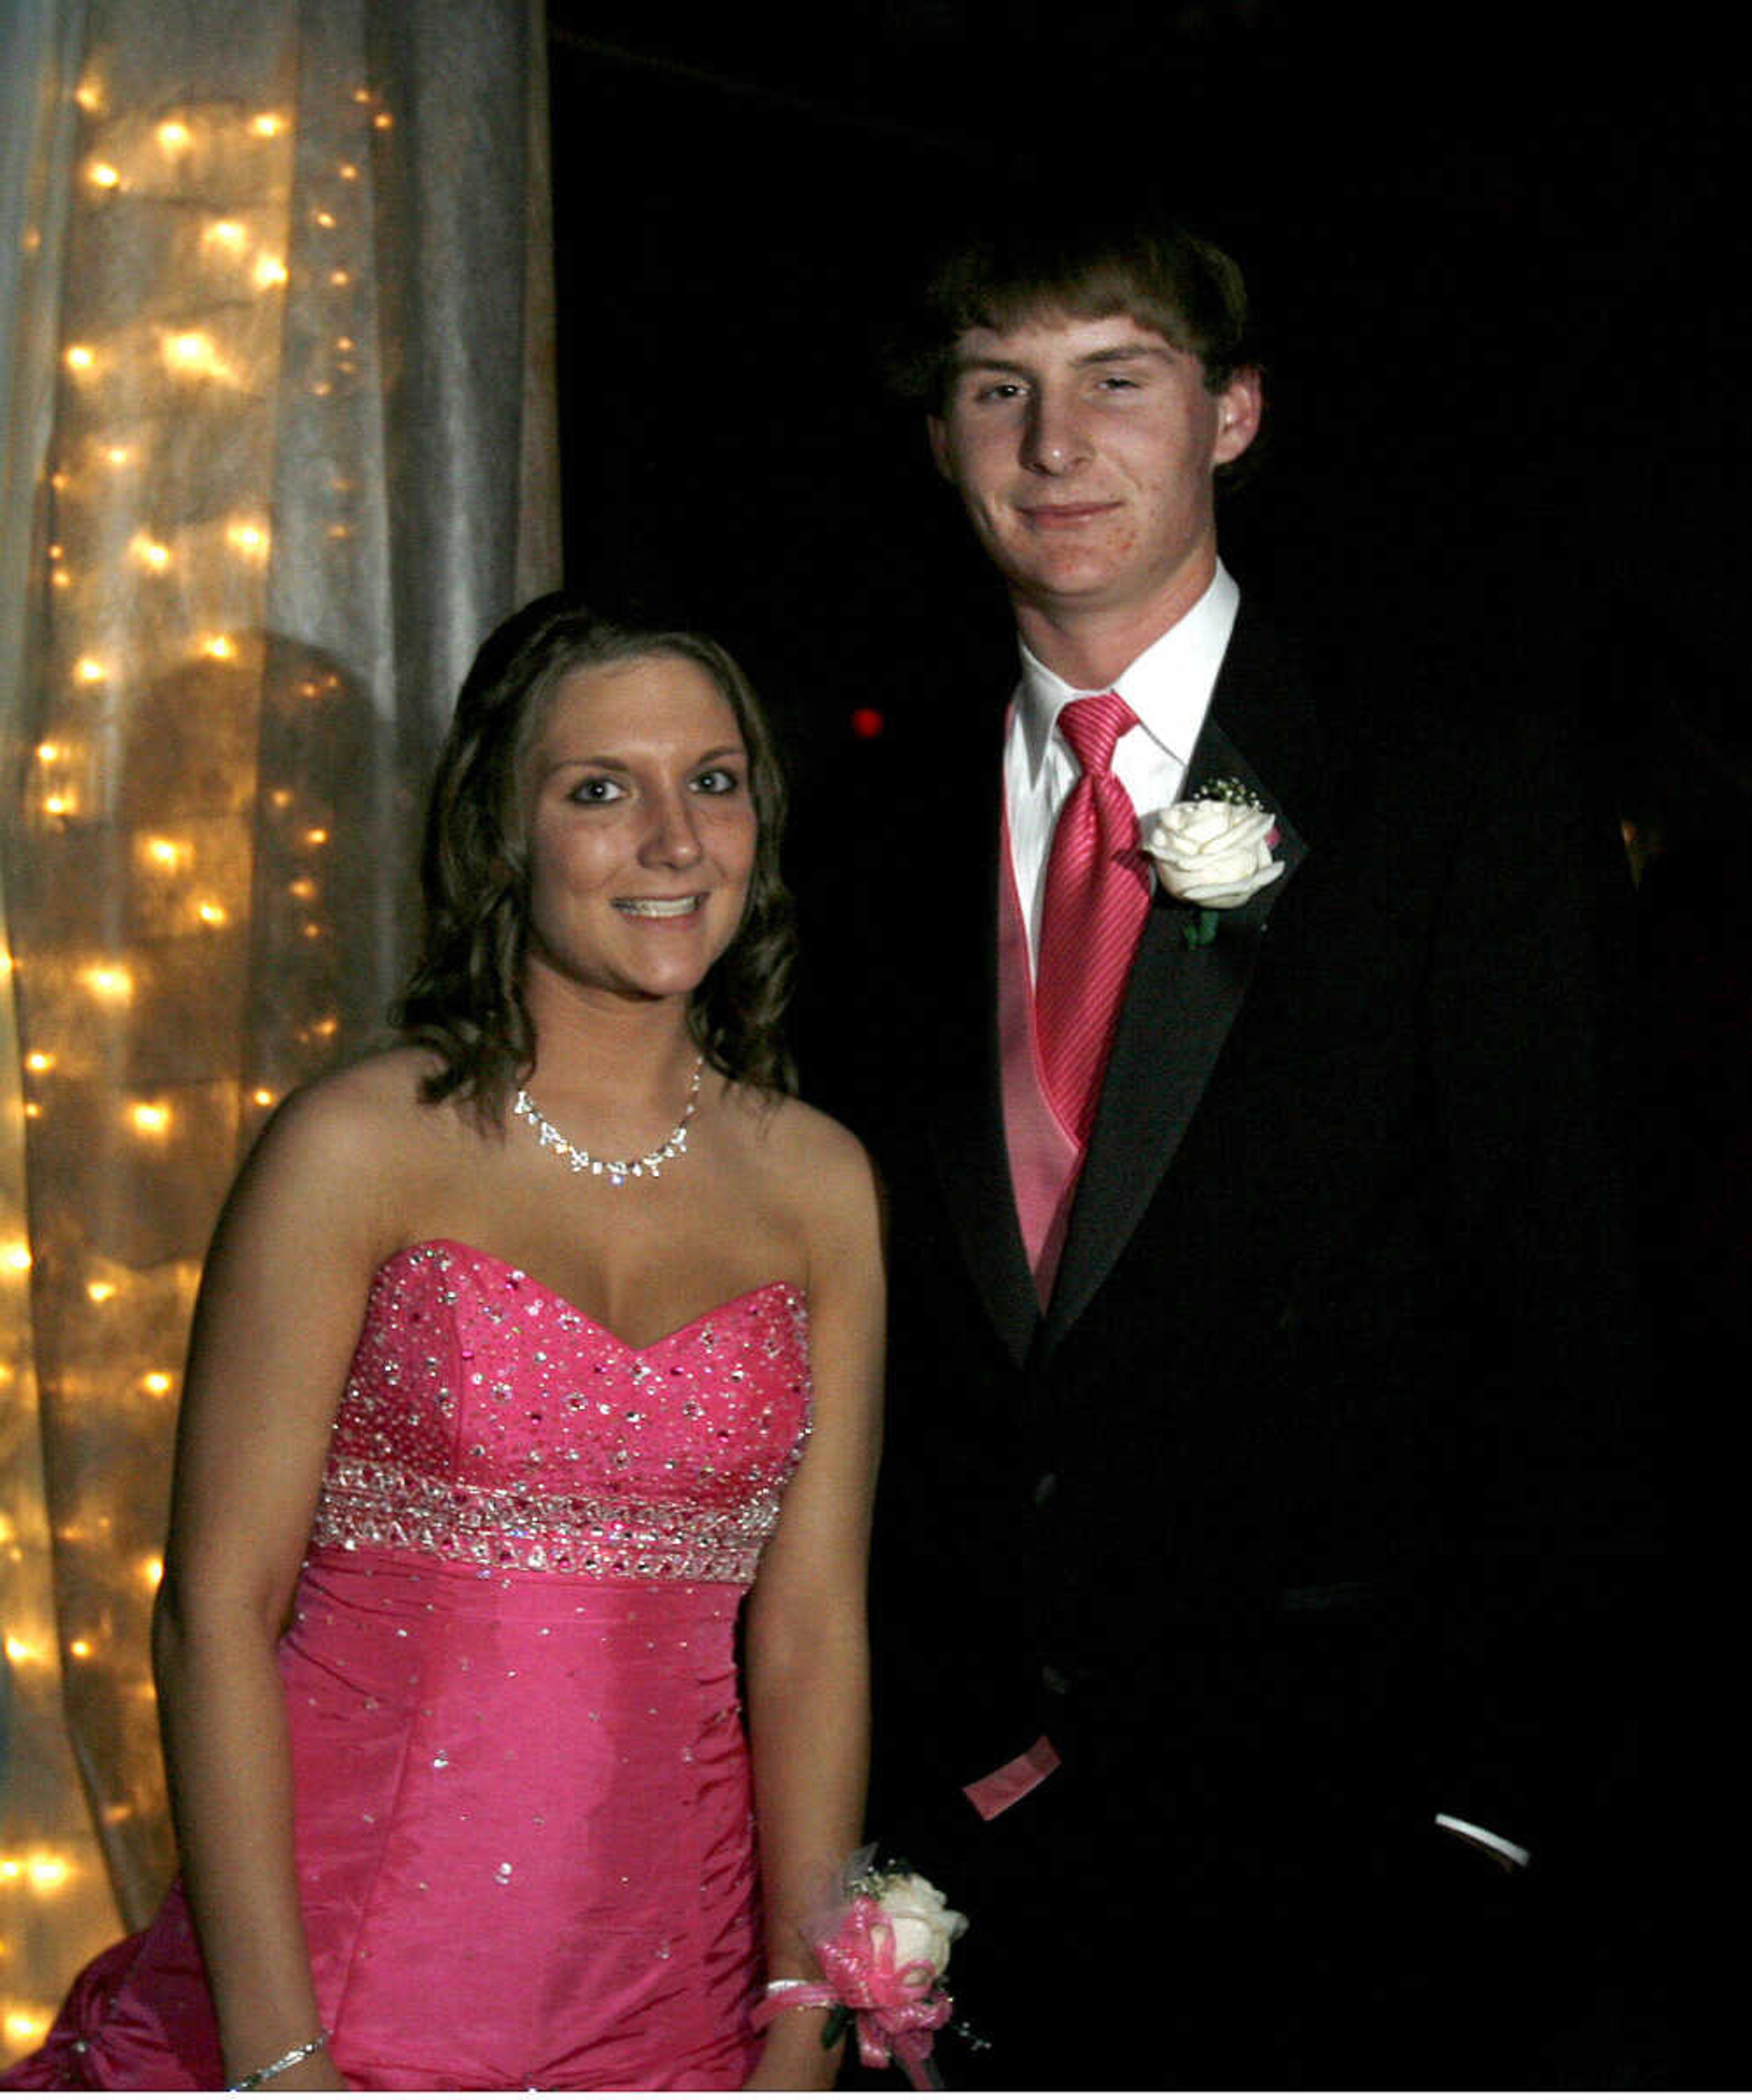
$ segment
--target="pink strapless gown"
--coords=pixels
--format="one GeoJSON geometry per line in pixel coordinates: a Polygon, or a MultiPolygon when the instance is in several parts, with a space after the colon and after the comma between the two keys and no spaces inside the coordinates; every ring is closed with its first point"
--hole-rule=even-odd
{"type": "MultiPolygon", "coordinates": [[[[733,1649],[737,1613],[809,1427],[806,1307],[797,1288],[774,1282],[703,1315],[648,1348],[633,1349],[529,1277],[474,1249],[440,1241],[402,1251],[379,1271],[336,1423],[311,1546],[280,1654],[296,1776],[298,1865],[319,2004],[338,2067],[355,2085],[382,2089],[692,2089],[739,2085],[758,2053],[749,2018],[763,1967],[751,1798],[733,1649]]],[[[149,1927],[84,1970],[45,2046],[5,2078],[8,2085],[199,2089],[223,2084],[213,2014],[179,1888],[149,1927]]]]}

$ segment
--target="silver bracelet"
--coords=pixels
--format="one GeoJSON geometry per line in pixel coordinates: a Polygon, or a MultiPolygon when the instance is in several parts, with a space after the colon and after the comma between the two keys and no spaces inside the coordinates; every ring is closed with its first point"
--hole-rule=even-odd
{"type": "Polygon", "coordinates": [[[253,2092],[272,2078],[293,2067],[327,2045],[331,2038],[328,2030],[320,2030],[316,2036],[289,2050],[265,2066],[227,2085],[227,2092],[253,2092]]]}

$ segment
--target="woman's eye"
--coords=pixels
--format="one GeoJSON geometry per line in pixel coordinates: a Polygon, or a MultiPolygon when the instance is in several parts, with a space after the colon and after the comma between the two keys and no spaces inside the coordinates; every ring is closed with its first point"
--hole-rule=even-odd
{"type": "Polygon", "coordinates": [[[604,804],[621,799],[624,791],[619,783],[606,777],[593,776],[579,782],[571,792],[569,800],[585,804],[604,804]]]}
{"type": "Polygon", "coordinates": [[[694,784],[699,792],[709,795],[723,795],[734,792],[740,785],[739,777],[735,772],[727,767],[712,767],[695,776],[694,784]]]}

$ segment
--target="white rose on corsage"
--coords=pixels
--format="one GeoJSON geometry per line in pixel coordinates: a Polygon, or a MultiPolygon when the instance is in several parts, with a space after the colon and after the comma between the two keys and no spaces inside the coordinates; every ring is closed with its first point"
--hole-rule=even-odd
{"type": "Polygon", "coordinates": [[[864,1846],[843,1865],[832,1891],[803,1931],[821,1969],[819,1979],[779,1978],[769,1983],[752,2017],[758,2029],[787,2006],[827,2007],[823,2045],[832,2048],[849,2025],[855,2032],[861,2063],[870,2070],[895,2062],[918,2091],[941,2089],[942,2080],[931,2061],[937,2032],[951,2019],[954,2003],[942,1985],[952,1943],[968,1924],[925,1877],[900,1864],[879,1870],[874,1846],[864,1846]]]}
{"type": "Polygon", "coordinates": [[[1278,836],[1274,814],[1264,810],[1235,781],[1217,782],[1199,796],[1172,805],[1143,819],[1140,842],[1169,897],[1198,910],[1185,933],[1188,946],[1205,946],[1214,936],[1216,912],[1240,906],[1282,874],[1284,863],[1272,854],[1278,836]]]}
{"type": "Polygon", "coordinates": [[[899,1967],[921,1961],[938,1976],[947,1968],[951,1943],[966,1928],[966,1917],[948,1907],[942,1893],[921,1875],[913,1872],[893,1872],[870,1877],[867,1891],[875,1897],[893,1930],[894,1958],[899,1967]]]}

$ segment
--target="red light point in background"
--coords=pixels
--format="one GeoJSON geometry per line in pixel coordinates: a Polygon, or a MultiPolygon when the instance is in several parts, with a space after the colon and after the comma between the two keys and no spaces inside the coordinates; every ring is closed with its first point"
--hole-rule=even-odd
{"type": "Polygon", "coordinates": [[[884,732],[885,717],[881,711],[872,708],[859,708],[854,710],[850,717],[850,724],[854,735],[866,741],[878,737],[884,732]]]}

